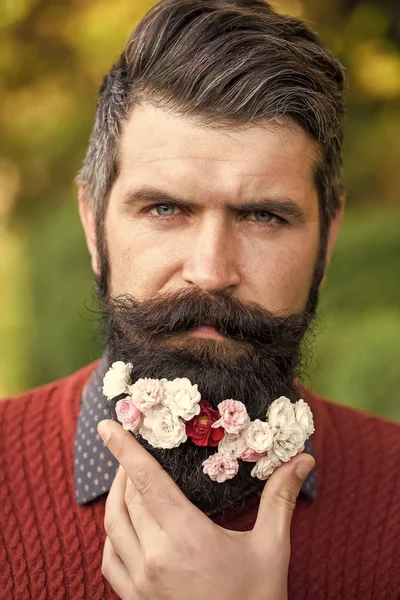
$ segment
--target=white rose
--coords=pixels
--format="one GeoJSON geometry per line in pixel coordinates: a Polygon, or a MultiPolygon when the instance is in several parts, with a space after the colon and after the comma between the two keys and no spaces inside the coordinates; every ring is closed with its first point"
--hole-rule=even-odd
{"type": "Polygon", "coordinates": [[[262,480],[268,479],[275,469],[281,465],[281,461],[277,455],[273,451],[269,451],[267,455],[257,461],[251,472],[251,476],[256,477],[262,480]]]}
{"type": "Polygon", "coordinates": [[[159,404],[160,405],[153,406],[148,408],[144,414],[143,424],[145,428],[152,430],[155,421],[158,417],[160,412],[161,411],[165,409],[165,407],[159,404]]]}
{"type": "Polygon", "coordinates": [[[145,416],[142,428],[139,429],[139,433],[156,448],[170,449],[178,446],[187,440],[185,425],[181,419],[172,414],[168,407],[159,408],[155,407],[150,413],[145,416]]]}
{"type": "Polygon", "coordinates": [[[129,391],[127,387],[129,380],[130,374],[132,367],[131,363],[125,363],[121,361],[118,361],[113,363],[105,375],[103,381],[103,393],[109,400],[129,391]]]}
{"type": "Polygon", "coordinates": [[[235,458],[239,458],[244,451],[246,450],[247,446],[246,440],[242,434],[231,434],[225,433],[224,437],[220,441],[218,445],[218,453],[224,455],[230,456],[235,458]]]}
{"type": "Polygon", "coordinates": [[[295,422],[294,406],[287,397],[282,396],[271,404],[267,413],[267,419],[272,429],[273,428],[280,428],[288,426],[290,424],[295,422]]]}
{"type": "Polygon", "coordinates": [[[188,378],[177,378],[172,381],[167,381],[164,383],[165,389],[165,396],[163,400],[163,404],[168,407],[174,416],[182,418],[187,421],[200,413],[200,408],[199,403],[201,399],[197,384],[193,385],[188,378]]]}
{"type": "Polygon", "coordinates": [[[299,452],[304,449],[304,443],[307,438],[306,434],[300,425],[295,422],[282,428],[278,427],[272,429],[273,441],[273,450],[281,461],[287,462],[299,452]]]}
{"type": "Polygon", "coordinates": [[[142,424],[139,429],[138,432],[141,436],[155,448],[161,448],[160,442],[152,430],[146,427],[142,424]]]}
{"type": "Polygon", "coordinates": [[[245,440],[248,448],[260,453],[270,450],[273,442],[271,429],[268,423],[257,419],[248,425],[243,434],[245,440]]]}
{"type": "Polygon", "coordinates": [[[308,439],[315,431],[313,417],[311,410],[307,403],[303,399],[299,399],[294,406],[295,417],[296,421],[302,428],[306,434],[308,439]]]}

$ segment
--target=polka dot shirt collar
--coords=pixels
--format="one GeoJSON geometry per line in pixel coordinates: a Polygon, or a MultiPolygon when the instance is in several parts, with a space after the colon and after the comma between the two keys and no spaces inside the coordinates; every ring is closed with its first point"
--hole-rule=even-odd
{"type": "Polygon", "coordinates": [[[108,492],[114,479],[119,463],[110,452],[97,432],[97,424],[102,420],[109,417],[108,411],[105,407],[104,398],[102,392],[103,378],[108,368],[104,357],[94,373],[86,390],[83,394],[82,402],[78,420],[74,451],[74,478],[77,504],[83,505],[108,492]]]}
{"type": "MultiPolygon", "coordinates": [[[[84,505],[107,493],[110,489],[119,465],[118,461],[113,456],[97,433],[97,424],[102,420],[109,417],[108,411],[105,407],[104,398],[102,393],[103,379],[108,368],[107,361],[103,358],[94,373],[83,395],[80,412],[78,419],[74,451],[74,477],[77,505],[84,505]]],[[[314,468],[306,479],[302,487],[302,493],[311,500],[315,500],[317,488],[316,472],[314,468]]],[[[305,451],[313,455],[312,437],[305,443],[305,451]]]]}

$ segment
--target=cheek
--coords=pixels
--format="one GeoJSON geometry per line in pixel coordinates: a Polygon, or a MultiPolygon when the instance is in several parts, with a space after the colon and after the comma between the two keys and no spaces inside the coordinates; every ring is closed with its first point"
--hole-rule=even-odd
{"type": "Polygon", "coordinates": [[[136,299],[142,299],[152,297],[162,289],[174,272],[178,261],[174,247],[170,240],[164,239],[160,236],[155,235],[153,230],[133,227],[132,223],[110,218],[107,227],[107,245],[110,264],[110,291],[111,295],[126,293],[133,295],[136,299]]]}
{"type": "Polygon", "coordinates": [[[248,280],[252,282],[251,287],[246,295],[253,300],[256,295],[259,303],[266,308],[274,312],[283,311],[289,313],[302,311],[307,303],[319,249],[319,235],[317,231],[287,237],[278,242],[269,244],[263,251],[253,255],[253,260],[248,262],[248,280]]]}

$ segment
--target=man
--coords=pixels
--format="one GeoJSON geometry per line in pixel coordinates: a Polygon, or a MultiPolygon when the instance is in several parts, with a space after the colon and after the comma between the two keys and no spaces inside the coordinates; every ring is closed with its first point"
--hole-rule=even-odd
{"type": "Polygon", "coordinates": [[[49,598],[198,599],[213,595],[223,599],[397,599],[400,594],[400,514],[398,510],[400,433],[398,425],[317,398],[300,384],[319,294],[343,213],[343,196],[340,183],[344,71],[314,33],[299,20],[278,15],[261,0],[163,0],[142,20],[100,89],[96,119],[84,165],[78,178],[80,213],[96,277],[105,333],[103,360],[61,380],[2,404],[1,567],[1,598],[49,598]],[[137,440],[115,422],[117,397],[106,400],[102,394],[104,373],[115,362],[132,363],[130,378],[190,378],[213,409],[227,397],[243,401],[251,419],[264,419],[269,405],[281,395],[295,402],[304,397],[314,413],[315,431],[304,452],[277,468],[266,484],[252,476],[245,462],[235,478],[220,484],[207,477],[200,466],[216,449],[187,441],[175,449],[157,449],[140,436],[137,440]]]}

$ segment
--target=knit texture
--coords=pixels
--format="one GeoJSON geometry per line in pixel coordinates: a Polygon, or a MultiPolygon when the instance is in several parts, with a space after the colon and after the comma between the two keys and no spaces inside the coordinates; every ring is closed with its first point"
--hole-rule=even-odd
{"type": "MultiPolygon", "coordinates": [[[[105,534],[103,525],[106,495],[84,506],[78,506],[75,499],[73,469],[75,432],[83,388],[96,365],[91,365],[69,377],[0,404],[0,598],[24,600],[109,600],[118,598],[100,572],[105,534]]],[[[318,494],[314,503],[301,497],[297,504],[292,525],[292,552],[289,576],[289,600],[397,600],[400,596],[400,510],[398,506],[400,495],[400,427],[394,423],[326,401],[305,391],[305,398],[314,413],[316,431],[313,438],[318,477],[318,494]]],[[[215,518],[216,522],[230,529],[247,530],[254,525],[259,499],[253,496],[243,505],[215,518]]]]}

